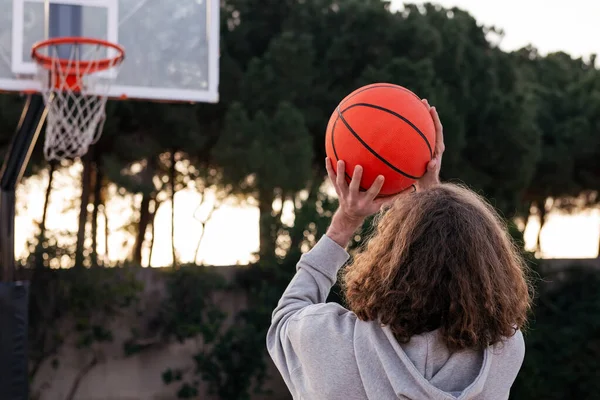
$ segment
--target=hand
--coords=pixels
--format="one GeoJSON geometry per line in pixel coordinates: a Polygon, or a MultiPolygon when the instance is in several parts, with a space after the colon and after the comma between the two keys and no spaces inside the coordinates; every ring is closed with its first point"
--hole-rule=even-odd
{"type": "MultiPolygon", "coordinates": [[[[384,177],[380,175],[375,180],[371,187],[365,192],[360,192],[360,183],[362,178],[363,169],[360,165],[355,167],[350,185],[346,184],[345,173],[345,163],[341,159],[337,163],[337,175],[333,170],[330,159],[326,158],[326,168],[330,179],[333,184],[339,199],[339,206],[333,218],[330,227],[327,232],[327,235],[343,247],[345,247],[354,233],[363,223],[365,218],[380,211],[382,207],[392,203],[397,196],[378,198],[377,197],[384,183],[384,177]]],[[[412,191],[411,187],[406,191],[412,191]]]]}
{"type": "Polygon", "coordinates": [[[431,107],[426,99],[421,100],[428,108],[434,122],[436,133],[436,142],[432,160],[428,163],[426,173],[416,183],[416,188],[418,192],[426,190],[440,184],[439,174],[441,169],[443,151],[445,151],[445,147],[443,135],[443,127],[440,121],[439,116],[435,107],[431,107]]]}

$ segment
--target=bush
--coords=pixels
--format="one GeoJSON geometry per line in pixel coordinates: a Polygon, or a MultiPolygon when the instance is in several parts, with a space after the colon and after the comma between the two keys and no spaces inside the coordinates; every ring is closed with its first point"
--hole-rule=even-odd
{"type": "Polygon", "coordinates": [[[600,368],[600,272],[584,268],[574,266],[568,270],[559,272],[552,280],[546,277],[547,282],[540,288],[530,327],[526,333],[526,354],[524,363],[511,394],[511,399],[543,399],[548,400],[574,398],[581,400],[597,398],[600,391],[600,381],[597,376],[600,368]]]}

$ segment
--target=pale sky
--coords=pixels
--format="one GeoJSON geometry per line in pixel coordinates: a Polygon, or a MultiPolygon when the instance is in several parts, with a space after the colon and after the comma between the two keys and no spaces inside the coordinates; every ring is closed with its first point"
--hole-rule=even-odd
{"type": "MultiPolygon", "coordinates": [[[[562,50],[576,56],[587,56],[600,50],[600,22],[600,1],[572,0],[568,2],[553,0],[506,0],[502,1],[482,0],[443,0],[436,2],[447,7],[457,6],[467,10],[481,23],[504,29],[506,35],[500,46],[506,50],[513,50],[531,43],[543,53],[562,50]]],[[[254,207],[243,207],[228,205],[217,211],[209,222],[197,261],[215,265],[229,265],[237,263],[248,263],[258,247],[258,210],[254,207]]],[[[597,209],[574,216],[551,214],[542,234],[542,256],[550,258],[583,258],[596,256],[600,231],[600,213],[597,209]]],[[[202,209],[197,210],[199,195],[191,191],[179,192],[176,198],[176,237],[177,251],[184,263],[194,259],[196,245],[201,232],[202,209]]],[[[19,205],[16,226],[16,253],[22,256],[26,254],[25,244],[34,234],[32,221],[41,219],[43,200],[43,193],[47,180],[47,175],[28,179],[18,190],[19,205]]],[[[75,232],[77,225],[77,211],[62,212],[68,202],[73,201],[79,194],[78,185],[67,173],[57,175],[51,202],[48,224],[49,229],[65,229],[75,232]]],[[[109,246],[111,259],[123,259],[131,245],[121,228],[131,216],[132,201],[139,205],[139,198],[130,196],[112,201],[107,206],[111,215],[109,222],[110,236],[109,246]]],[[[171,261],[170,222],[170,205],[167,201],[158,211],[155,245],[152,266],[170,265],[171,261]]],[[[534,245],[539,224],[532,219],[525,234],[529,249],[534,245]]],[[[81,166],[77,163],[70,171],[76,175],[80,172],[81,166]]],[[[100,238],[100,253],[104,252],[104,238],[100,238]]],[[[392,1],[396,9],[402,6],[402,1],[392,1]]],[[[100,220],[99,232],[103,232],[104,226],[100,220]]],[[[149,251],[145,248],[146,263],[149,251]]]]}
{"type": "MultiPolygon", "coordinates": [[[[432,2],[448,8],[456,6],[467,11],[477,19],[481,24],[495,26],[504,30],[505,34],[501,47],[506,50],[514,50],[532,44],[543,53],[558,51],[564,51],[577,56],[587,56],[592,53],[600,53],[600,25],[599,21],[600,13],[600,1],[594,0],[481,0],[442,0],[432,2]]],[[[392,0],[393,9],[399,9],[407,2],[392,0]]],[[[409,3],[421,4],[425,1],[413,1],[409,3]]]]}

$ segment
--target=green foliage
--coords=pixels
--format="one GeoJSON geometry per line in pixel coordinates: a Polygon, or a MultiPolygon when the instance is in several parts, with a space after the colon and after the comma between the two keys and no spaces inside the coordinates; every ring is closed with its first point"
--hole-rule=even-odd
{"type": "Polygon", "coordinates": [[[517,400],[536,398],[554,400],[570,398],[585,399],[595,399],[600,388],[600,383],[597,378],[597,372],[600,368],[600,293],[598,289],[600,282],[600,272],[583,267],[574,266],[568,270],[553,274],[546,279],[554,278],[541,289],[534,313],[534,318],[526,336],[526,355],[524,363],[510,397],[517,400]]]}
{"type": "MultiPolygon", "coordinates": [[[[30,378],[34,376],[43,362],[52,356],[52,367],[56,369],[60,367],[60,361],[56,356],[60,348],[66,340],[71,339],[76,343],[77,348],[83,351],[94,351],[93,345],[113,341],[113,334],[110,328],[111,321],[124,309],[134,304],[142,287],[131,270],[118,268],[86,268],[52,269],[39,265],[32,270],[29,315],[29,358],[31,363],[30,378]]],[[[52,248],[47,247],[46,251],[52,252],[52,248]]]]}
{"type": "MultiPolygon", "coordinates": [[[[447,150],[444,161],[443,178],[461,180],[486,195],[507,217],[528,212],[531,201],[542,202],[546,197],[571,196],[597,189],[600,176],[596,161],[600,150],[597,129],[600,125],[600,81],[593,63],[556,53],[542,58],[531,48],[508,54],[500,50],[493,40],[499,33],[480,24],[467,12],[455,8],[450,10],[429,4],[406,6],[402,12],[391,13],[386,2],[349,0],[287,1],[228,0],[221,3],[221,100],[218,105],[160,104],[141,102],[109,102],[107,123],[101,140],[94,147],[94,161],[109,183],[116,183],[123,193],[143,193],[156,200],[168,178],[169,152],[176,152],[179,165],[175,185],[177,191],[193,180],[201,187],[211,187],[257,201],[260,209],[261,256],[271,257],[281,251],[279,211],[272,207],[276,200],[289,200],[325,176],[323,167],[325,127],[332,110],[344,96],[359,86],[379,80],[405,85],[438,107],[445,127],[447,150]]],[[[5,119],[15,121],[18,97],[6,97],[5,119]]],[[[596,203],[598,196],[587,196],[587,203],[596,203]]],[[[145,230],[147,222],[145,218],[139,229],[145,230]]]]}
{"type": "MultiPolygon", "coordinates": [[[[228,290],[228,285],[220,274],[203,267],[191,266],[169,272],[167,284],[167,296],[156,319],[152,323],[166,340],[173,338],[180,342],[192,338],[200,338],[202,342],[201,348],[193,357],[196,367],[195,371],[208,385],[210,393],[221,395],[223,399],[237,399],[247,388],[247,378],[237,372],[249,370],[246,360],[240,364],[235,362],[236,356],[243,352],[243,346],[250,344],[255,347],[256,343],[249,341],[246,334],[240,335],[245,326],[239,321],[235,321],[232,327],[225,329],[224,324],[227,315],[219,308],[214,299],[216,292],[228,290]]],[[[178,383],[179,387],[177,394],[178,398],[192,398],[198,394],[198,380],[178,369],[167,369],[161,377],[166,384],[178,383]]]]}
{"type": "MultiPolygon", "coordinates": [[[[534,49],[524,49],[516,54],[524,72],[528,74],[537,106],[537,123],[542,133],[541,153],[542,157],[537,167],[535,176],[527,190],[527,199],[543,206],[546,198],[576,197],[587,190],[596,190],[600,185],[600,172],[592,159],[597,160],[600,155],[600,140],[597,133],[600,122],[600,73],[594,66],[595,56],[588,62],[581,59],[575,59],[564,53],[555,53],[541,58],[534,49]]],[[[555,203],[560,206],[560,202],[555,203]]]]}
{"type": "Polygon", "coordinates": [[[287,198],[286,188],[296,192],[309,186],[311,159],[322,178],[324,152],[323,139],[328,118],[336,103],[358,86],[379,81],[398,83],[429,99],[440,111],[446,130],[447,153],[443,172],[445,178],[464,181],[493,200],[494,204],[509,216],[520,210],[523,193],[530,183],[540,156],[540,131],[536,124],[536,113],[532,84],[512,56],[503,52],[487,39],[488,29],[482,28],[472,16],[458,9],[448,10],[433,5],[409,6],[401,13],[391,14],[383,2],[340,1],[280,2],[267,14],[256,14],[264,5],[252,0],[230,0],[223,5],[223,13],[228,23],[222,37],[229,56],[242,72],[236,101],[229,104],[223,118],[223,133],[214,150],[214,159],[224,170],[225,181],[232,182],[236,191],[254,196],[260,204],[261,256],[269,256],[279,241],[281,226],[277,223],[278,211],[272,209],[273,200],[287,198]],[[285,103],[289,111],[281,112],[280,124],[274,117],[285,103]],[[277,131],[287,121],[289,125],[277,131]]]}
{"type": "Polygon", "coordinates": [[[198,391],[196,387],[187,383],[184,383],[177,393],[177,397],[181,399],[185,399],[194,398],[198,395],[198,391]]]}
{"type": "Polygon", "coordinates": [[[197,353],[194,357],[197,370],[202,378],[208,385],[208,393],[224,400],[249,400],[252,392],[259,393],[266,377],[266,365],[264,361],[264,340],[266,333],[264,326],[259,328],[250,322],[248,316],[241,314],[234,322],[234,326],[224,331],[219,337],[210,351],[197,353]]]}
{"type": "Polygon", "coordinates": [[[311,142],[302,113],[290,103],[283,101],[277,105],[273,115],[260,111],[252,118],[241,103],[234,103],[227,114],[223,136],[216,148],[215,160],[223,166],[224,181],[235,182],[234,191],[252,195],[258,200],[260,213],[260,227],[261,257],[273,257],[280,226],[281,209],[275,214],[271,206],[276,198],[284,201],[306,187],[312,175],[311,167],[313,156],[311,142]]]}
{"type": "Polygon", "coordinates": [[[222,276],[203,267],[189,266],[171,272],[167,282],[168,297],[162,306],[155,323],[160,326],[163,337],[168,338],[172,337],[180,342],[201,335],[206,343],[213,343],[226,316],[217,306],[213,297],[213,292],[226,289],[226,282],[222,276]]]}
{"type": "Polygon", "coordinates": [[[183,379],[183,371],[179,369],[174,370],[170,368],[163,372],[162,377],[163,382],[167,385],[173,382],[180,381],[183,379]]]}

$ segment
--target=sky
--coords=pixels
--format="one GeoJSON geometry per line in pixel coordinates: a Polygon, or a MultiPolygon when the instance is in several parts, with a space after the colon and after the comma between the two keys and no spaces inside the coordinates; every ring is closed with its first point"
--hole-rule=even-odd
{"type": "MultiPolygon", "coordinates": [[[[440,0],[432,2],[448,8],[457,7],[467,11],[481,23],[485,25],[491,25],[504,30],[505,34],[501,47],[505,50],[514,50],[532,44],[544,54],[549,52],[564,51],[577,56],[587,56],[592,53],[600,53],[600,24],[597,20],[600,16],[600,1],[593,0],[440,0]]],[[[391,0],[393,10],[399,9],[407,2],[391,0]]],[[[412,1],[411,3],[419,4],[426,3],[422,1],[412,1]]]]}
{"type": "MultiPolygon", "coordinates": [[[[442,0],[437,3],[447,7],[457,6],[468,11],[481,23],[503,29],[506,33],[501,46],[504,50],[513,50],[531,44],[544,53],[562,50],[576,56],[587,56],[600,50],[600,24],[596,21],[600,13],[600,1],[572,0],[568,2],[553,0],[500,0],[442,0]]],[[[251,261],[258,246],[258,210],[254,207],[229,204],[216,211],[208,223],[197,261],[212,265],[246,264],[251,261]]],[[[541,234],[542,256],[549,258],[581,258],[596,257],[600,232],[600,210],[592,210],[576,215],[551,214],[541,234]]],[[[191,189],[177,193],[176,197],[175,218],[177,252],[182,262],[194,261],[197,243],[202,231],[202,222],[207,211],[206,207],[197,208],[201,197],[191,189]]],[[[15,246],[17,255],[26,256],[25,242],[35,234],[33,221],[42,219],[43,191],[46,186],[47,175],[27,179],[18,189],[19,203],[17,213],[15,246]]],[[[76,202],[79,194],[78,185],[74,179],[81,171],[81,164],[76,164],[71,169],[56,176],[47,225],[49,229],[69,230],[75,232],[77,228],[77,210],[64,213],[65,205],[76,202]]],[[[117,197],[107,205],[109,216],[109,257],[113,260],[125,258],[133,240],[121,229],[131,217],[132,205],[139,204],[140,197],[128,196],[124,198],[117,197]]],[[[159,209],[156,220],[156,234],[152,262],[153,267],[171,264],[170,218],[171,206],[167,200],[159,209]]],[[[533,249],[539,227],[538,221],[532,217],[525,233],[528,248],[533,249]]],[[[105,253],[104,238],[99,238],[99,253],[105,253]]],[[[402,1],[392,1],[394,10],[402,7],[402,1]]],[[[149,248],[144,250],[144,264],[148,263],[149,248]]],[[[105,231],[102,218],[99,223],[99,232],[105,231]]]]}

